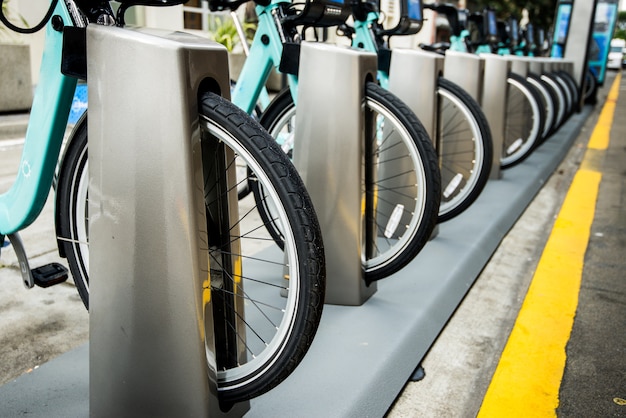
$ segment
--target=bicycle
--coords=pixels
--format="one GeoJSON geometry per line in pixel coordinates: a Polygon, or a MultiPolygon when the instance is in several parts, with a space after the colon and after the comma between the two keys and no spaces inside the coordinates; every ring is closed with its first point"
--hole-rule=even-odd
{"type": "MultiPolygon", "coordinates": [[[[464,211],[479,195],[488,179],[492,154],[492,146],[490,132],[484,115],[475,101],[458,86],[448,80],[441,78],[437,92],[440,104],[439,132],[436,142],[439,149],[439,163],[442,180],[442,196],[437,221],[441,222],[451,219],[464,211]]],[[[372,35],[371,28],[382,29],[376,22],[378,15],[373,4],[355,2],[351,6],[351,13],[355,19],[355,30],[359,34],[353,43],[353,47],[361,48],[381,55],[386,54],[386,59],[381,59],[379,65],[388,65],[390,50],[381,47],[382,39],[371,42],[359,42],[360,37],[368,38],[372,35]],[[365,21],[359,21],[357,16],[367,16],[365,21]],[[370,14],[362,8],[372,8],[370,14]]],[[[388,68],[384,69],[379,68],[378,77],[381,87],[386,88],[388,84],[388,68]]],[[[277,100],[283,106],[291,106],[288,93],[282,93],[277,100]]],[[[283,147],[288,154],[293,146],[293,138],[283,142],[283,147]]],[[[345,24],[340,26],[345,36],[351,37],[350,29],[345,24]]],[[[404,19],[405,24],[409,22],[409,16],[404,19]]],[[[422,26],[420,21],[414,27],[422,26]]],[[[415,3],[421,8],[421,3],[415,3]]],[[[386,32],[388,37],[392,32],[386,32]]],[[[403,5],[401,10],[407,9],[403,5]]]]}
{"type": "MultiPolygon", "coordinates": [[[[248,115],[219,95],[213,81],[207,78],[198,87],[198,127],[201,136],[211,281],[211,297],[215,323],[206,325],[206,335],[215,335],[219,402],[228,405],[260,395],[278,384],[292,372],[304,356],[315,334],[321,316],[325,286],[325,263],[320,228],[310,199],[292,164],[262,127],[248,115]],[[227,200],[237,202],[235,186],[223,180],[236,157],[244,159],[255,182],[262,185],[274,209],[273,225],[279,224],[283,233],[283,251],[277,249],[261,221],[253,200],[241,203],[238,211],[224,212],[227,200]],[[226,213],[241,232],[235,237],[218,221],[226,213]],[[232,155],[231,159],[221,159],[217,155],[232,155]],[[284,277],[289,277],[288,288],[284,283],[284,277]]],[[[8,236],[18,255],[26,287],[53,285],[67,279],[67,271],[59,272],[54,266],[42,268],[52,277],[42,276],[41,271],[31,274],[26,253],[19,238],[19,231],[27,227],[39,214],[52,184],[77,79],[86,77],[86,50],[83,43],[87,24],[123,25],[125,9],[136,5],[165,6],[180,4],[185,0],[122,0],[116,15],[108,1],[70,0],[59,2],[54,0],[41,23],[28,30],[20,28],[3,19],[3,23],[14,30],[33,31],[46,27],[46,41],[40,80],[36,90],[22,158],[21,169],[11,190],[0,196],[0,235],[8,236]]],[[[59,164],[55,202],[57,238],[60,256],[67,258],[76,286],[85,306],[89,307],[89,258],[87,113],[74,127],[59,164]]]]}
{"type": "MultiPolygon", "coordinates": [[[[498,53],[502,55],[543,55],[546,50],[543,45],[542,30],[539,30],[540,39],[539,43],[534,42],[533,30],[526,30],[521,37],[518,23],[515,18],[509,18],[507,22],[496,22],[496,31],[489,35],[493,44],[489,44],[483,28],[488,27],[485,21],[494,20],[492,11],[488,17],[487,12],[470,14],[466,9],[458,9],[450,5],[436,3],[424,6],[446,16],[452,31],[450,41],[431,45],[419,45],[426,50],[431,50],[444,54],[447,49],[462,52],[477,52],[478,48],[487,53],[498,53]],[[473,27],[473,33],[469,31],[470,23],[473,27]]],[[[575,82],[570,74],[564,71],[544,71],[540,73],[530,72],[525,79],[537,89],[545,109],[545,120],[541,137],[537,141],[537,145],[541,144],[563,124],[573,109],[573,105],[578,99],[578,91],[575,82]]],[[[538,60],[546,59],[537,56],[538,60]]]]}
{"type": "MultiPolygon", "coordinates": [[[[493,156],[493,147],[490,130],[485,116],[477,102],[459,86],[442,77],[438,77],[436,94],[438,105],[436,142],[438,150],[442,187],[442,197],[437,220],[443,222],[459,215],[477,199],[488,180],[493,156]]],[[[354,26],[340,25],[338,33],[351,39],[352,46],[377,53],[379,58],[378,78],[383,88],[387,88],[389,81],[389,73],[392,51],[388,46],[390,37],[411,35],[420,31],[422,23],[422,1],[403,1],[399,2],[399,12],[398,23],[392,28],[386,29],[379,22],[380,15],[376,1],[354,2],[352,8],[354,26]]]]}
{"type": "MultiPolygon", "coordinates": [[[[365,184],[362,192],[364,202],[378,201],[374,208],[366,205],[365,210],[376,224],[375,239],[367,238],[363,241],[376,243],[372,253],[364,249],[362,259],[364,280],[368,283],[387,277],[402,268],[415,257],[427,242],[436,224],[441,192],[440,181],[436,153],[423,127],[412,112],[401,101],[374,82],[367,82],[364,87],[365,97],[363,105],[366,125],[375,124],[371,137],[365,138],[374,148],[374,155],[382,155],[386,149],[395,148],[410,168],[404,171],[400,159],[390,160],[375,158],[372,162],[374,172],[386,173],[382,177],[374,174],[375,184],[365,184]],[[401,182],[404,186],[391,189],[392,180],[395,186],[401,182]],[[375,190],[390,191],[384,197],[375,190]]],[[[257,29],[233,93],[232,101],[246,112],[252,112],[271,68],[275,67],[286,76],[288,88],[277,95],[262,114],[261,123],[278,142],[287,154],[293,148],[298,82],[298,69],[299,47],[306,27],[332,27],[344,22],[350,14],[350,9],[345,4],[317,0],[299,4],[284,0],[272,0],[267,2],[255,1],[258,20],[257,29]]],[[[250,0],[214,0],[208,4],[212,11],[233,10],[250,0]]],[[[262,202],[264,193],[262,189],[251,184],[256,199],[262,202]]],[[[277,228],[272,235],[280,245],[281,233],[277,228]]],[[[271,209],[267,209],[265,217],[271,219],[271,209]]]]}
{"type": "MultiPolygon", "coordinates": [[[[518,164],[528,157],[539,142],[543,132],[545,123],[544,118],[545,112],[540,94],[524,77],[511,73],[507,78],[507,107],[505,113],[505,123],[504,140],[500,164],[502,168],[508,168],[518,164]]],[[[436,3],[423,6],[445,15],[456,27],[453,33],[458,34],[452,43],[447,44],[427,45],[420,45],[423,49],[444,53],[448,49],[477,54],[497,52],[499,37],[497,21],[494,10],[486,9],[481,13],[469,13],[463,10],[459,12],[455,7],[448,5],[441,5],[436,3]],[[474,33],[470,33],[470,23],[475,28],[474,33]],[[464,21],[466,26],[461,27],[464,21]]]]}
{"type": "MultiPolygon", "coordinates": [[[[510,55],[521,56],[534,56],[534,51],[537,49],[534,43],[532,25],[528,24],[526,29],[522,34],[520,31],[518,21],[516,17],[511,17],[506,21],[497,21],[499,41],[497,49],[497,54],[506,56],[510,55]]],[[[537,92],[540,93],[545,112],[545,119],[542,133],[537,144],[544,142],[556,129],[558,120],[562,119],[562,115],[557,114],[561,90],[545,81],[542,77],[548,77],[529,71],[526,77],[526,81],[536,88],[537,92]]]]}

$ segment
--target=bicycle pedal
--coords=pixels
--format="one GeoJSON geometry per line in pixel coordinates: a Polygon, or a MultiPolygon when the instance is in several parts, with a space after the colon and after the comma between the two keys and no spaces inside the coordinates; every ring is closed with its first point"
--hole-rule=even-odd
{"type": "Polygon", "coordinates": [[[49,263],[51,264],[44,265],[31,270],[34,281],[35,284],[40,287],[45,288],[64,282],[68,279],[68,269],[59,263],[49,263]]]}

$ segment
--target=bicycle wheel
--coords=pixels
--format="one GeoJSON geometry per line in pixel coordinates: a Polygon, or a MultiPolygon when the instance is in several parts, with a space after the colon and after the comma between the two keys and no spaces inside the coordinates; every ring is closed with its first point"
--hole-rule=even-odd
{"type": "Polygon", "coordinates": [[[507,80],[507,98],[505,122],[505,134],[501,158],[501,168],[507,168],[519,163],[529,156],[540,137],[543,130],[543,107],[538,93],[524,78],[511,72],[507,80]]]}
{"type": "Polygon", "coordinates": [[[574,104],[574,98],[573,93],[569,86],[563,78],[560,72],[556,71],[552,73],[552,74],[557,82],[560,86],[565,95],[566,103],[567,105],[565,115],[565,119],[566,121],[573,112],[574,104]]]}
{"type": "MultiPolygon", "coordinates": [[[[244,162],[239,158],[236,163],[237,170],[236,171],[238,188],[237,186],[238,196],[240,200],[244,198],[249,194],[251,190],[248,181],[243,180],[248,178],[248,172],[247,167],[244,162]]],[[[253,117],[258,121],[262,112],[260,105],[256,105],[252,114],[253,117]]],[[[230,82],[231,94],[234,89],[236,82],[231,79],[230,82]]]]}
{"type": "Polygon", "coordinates": [[[557,100],[556,118],[554,126],[552,131],[555,131],[565,122],[567,110],[567,102],[565,93],[562,87],[558,82],[553,74],[547,73],[541,75],[541,79],[545,84],[553,93],[557,100]]]}
{"type": "Polygon", "coordinates": [[[493,146],[490,129],[484,113],[476,101],[459,86],[448,80],[440,77],[438,81],[438,88],[437,92],[439,101],[438,140],[442,190],[442,198],[439,210],[438,222],[442,222],[450,219],[461,213],[474,202],[487,183],[491,167],[493,155],[493,146]]]}
{"type": "Polygon", "coordinates": [[[545,122],[541,137],[540,143],[542,143],[550,136],[553,131],[556,119],[558,100],[555,94],[546,84],[539,75],[533,73],[529,73],[526,80],[535,87],[540,94],[545,112],[545,122]]]}
{"type": "Polygon", "coordinates": [[[86,308],[89,309],[89,286],[88,275],[89,271],[88,220],[88,184],[89,180],[88,171],[87,138],[87,113],[86,111],[74,128],[68,141],[59,170],[56,193],[55,210],[56,221],[55,226],[60,255],[67,258],[69,267],[78,292],[86,308]]]}
{"type": "MultiPolygon", "coordinates": [[[[291,373],[303,358],[311,343],[319,322],[323,305],[325,285],[325,263],[320,229],[309,196],[291,163],[262,128],[248,116],[229,102],[213,94],[205,94],[200,104],[201,115],[199,121],[202,137],[202,147],[208,231],[207,241],[209,254],[213,324],[207,324],[206,336],[214,336],[216,358],[206,360],[217,366],[219,400],[225,405],[255,397],[275,387],[291,373]],[[279,225],[284,235],[284,251],[277,248],[264,226],[252,195],[238,202],[235,189],[237,184],[226,183],[228,177],[234,178],[237,158],[244,161],[255,182],[263,185],[267,199],[272,201],[274,218],[273,224],[279,225]]],[[[58,199],[60,218],[73,219],[73,224],[86,223],[84,211],[73,210],[66,191],[84,188],[86,183],[76,180],[87,174],[66,176],[76,164],[72,160],[82,160],[86,167],[87,139],[86,134],[71,146],[83,152],[69,152],[63,163],[58,199]]],[[[66,246],[65,253],[68,257],[76,257],[71,246],[66,246]]],[[[88,259],[88,245],[80,256],[88,259]]],[[[89,292],[83,295],[87,307],[89,292]]],[[[61,225],[60,231],[67,231],[67,225],[61,225]]],[[[88,275],[83,278],[88,290],[88,275]]],[[[63,236],[63,243],[72,243],[63,236]]],[[[86,192],[75,195],[86,197],[86,192]]],[[[72,269],[73,274],[83,274],[72,269]]]]}
{"type": "Polygon", "coordinates": [[[580,97],[577,84],[575,80],[572,75],[568,72],[564,70],[559,70],[561,71],[557,71],[557,75],[561,78],[571,95],[572,99],[572,107],[571,111],[572,113],[578,108],[579,104],[580,97]]]}
{"type": "Polygon", "coordinates": [[[262,186],[265,193],[265,203],[272,206],[272,225],[278,225],[284,236],[283,251],[274,246],[259,215],[253,195],[240,202],[239,217],[230,224],[239,228],[239,233],[209,228],[209,239],[212,276],[223,277],[222,284],[212,283],[212,294],[215,316],[221,306],[243,306],[243,312],[236,310],[236,317],[224,318],[223,324],[215,324],[218,373],[218,388],[222,400],[232,402],[257,396],[275,386],[290,374],[301,360],[311,343],[319,322],[324,299],[324,257],[320,229],[309,197],[301,180],[287,157],[260,126],[251,120],[239,109],[219,96],[208,94],[203,98],[200,122],[203,134],[203,160],[205,164],[205,179],[209,180],[205,186],[208,218],[212,219],[228,202],[228,189],[216,191],[214,184],[219,184],[219,172],[233,162],[216,160],[215,148],[227,147],[231,149],[227,153],[243,159],[247,166],[253,183],[262,186]],[[234,235],[240,243],[242,273],[238,272],[237,262],[229,269],[234,235]],[[222,331],[227,338],[218,338],[222,331]],[[231,344],[236,345],[236,350],[232,350],[231,344]]]}
{"type": "MultiPolygon", "coordinates": [[[[362,260],[365,280],[369,283],[387,277],[401,269],[415,257],[427,242],[436,224],[441,193],[440,176],[435,151],[424,129],[415,116],[398,98],[370,81],[366,86],[363,107],[366,121],[365,126],[373,126],[364,133],[366,143],[370,144],[373,156],[370,169],[372,181],[366,180],[362,192],[365,209],[368,214],[365,224],[374,226],[371,230],[364,226],[362,252],[362,260]]],[[[289,91],[285,90],[277,96],[263,114],[262,124],[280,144],[292,144],[296,120],[296,109],[289,91]]]]}
{"type": "Polygon", "coordinates": [[[597,79],[593,72],[589,68],[585,73],[583,95],[584,103],[590,104],[594,105],[597,104],[597,98],[598,84],[597,79]]]}

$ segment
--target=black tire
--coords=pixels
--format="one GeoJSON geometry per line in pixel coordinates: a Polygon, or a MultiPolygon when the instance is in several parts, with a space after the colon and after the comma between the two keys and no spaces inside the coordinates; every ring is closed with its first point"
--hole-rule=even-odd
{"type": "MultiPolygon", "coordinates": [[[[238,198],[240,200],[246,197],[251,191],[249,183],[247,179],[249,173],[245,164],[244,165],[241,161],[237,161],[237,176],[238,180],[237,184],[238,198]]],[[[257,105],[254,109],[252,115],[258,122],[262,113],[261,107],[257,105]]],[[[231,79],[230,82],[231,94],[237,82],[231,79]]]]}
{"type": "MultiPolygon", "coordinates": [[[[201,129],[208,231],[207,241],[210,261],[212,322],[205,334],[214,337],[216,358],[206,360],[217,363],[218,397],[225,408],[234,403],[258,396],[279,384],[294,370],[306,353],[315,335],[323,307],[325,288],[325,260],[320,228],[310,198],[292,164],[258,123],[228,101],[209,92],[201,98],[199,124],[201,129]],[[238,157],[244,159],[256,182],[261,182],[274,202],[275,214],[274,224],[280,223],[285,239],[285,252],[278,250],[260,222],[252,195],[239,202],[235,196],[236,186],[226,182],[225,171],[234,174],[235,161],[238,157]],[[232,209],[233,202],[237,202],[238,212],[232,209]]],[[[64,219],[76,219],[74,223],[86,223],[84,215],[71,210],[71,192],[80,186],[72,170],[86,166],[87,142],[85,122],[84,134],[71,143],[61,165],[57,203],[60,234],[69,229],[64,219]]],[[[60,235],[65,254],[70,260],[75,254],[67,235],[60,235]]],[[[88,307],[88,276],[84,276],[86,291],[80,295],[88,307]]],[[[69,262],[74,275],[83,274],[69,262]]]]}
{"type": "Polygon", "coordinates": [[[584,103],[593,105],[597,104],[598,98],[597,100],[598,84],[597,79],[591,70],[587,69],[585,73],[584,85],[583,92],[584,98],[584,103]]]}
{"type": "MultiPolygon", "coordinates": [[[[388,143],[401,144],[396,148],[403,150],[401,158],[393,157],[395,162],[391,164],[391,158],[378,158],[373,165],[373,170],[386,175],[372,177],[383,179],[377,183],[378,193],[372,193],[373,185],[367,185],[363,194],[365,203],[375,198],[377,211],[369,214],[367,224],[375,224],[375,229],[365,241],[375,243],[373,253],[368,254],[368,249],[363,248],[364,257],[363,268],[365,281],[369,283],[389,276],[398,271],[412,260],[421,250],[428,241],[436,224],[441,195],[440,173],[434,148],[423,127],[414,114],[395,96],[374,83],[370,82],[366,84],[364,109],[383,117],[386,130],[390,129],[394,134],[388,136],[388,143]],[[401,162],[407,162],[410,166],[410,173],[402,173],[403,179],[407,177],[406,183],[412,183],[403,194],[397,192],[395,186],[391,187],[388,179],[393,177],[391,172],[400,170],[401,162]],[[397,219],[391,216],[397,208],[399,210],[397,219]],[[398,224],[406,228],[397,228],[398,224]]],[[[280,144],[282,136],[293,136],[295,108],[290,92],[284,89],[272,102],[264,112],[261,123],[280,144]]],[[[377,132],[373,132],[373,138],[369,140],[373,148],[379,149],[376,143],[377,132]]],[[[366,203],[366,211],[372,212],[371,208],[366,203]]],[[[396,176],[396,180],[400,181],[400,176],[396,176]]],[[[363,236],[368,233],[366,227],[363,236]]],[[[385,144],[385,149],[392,148],[385,144]]],[[[373,155],[381,155],[374,151],[373,155]]]]}
{"type": "Polygon", "coordinates": [[[558,109],[558,98],[554,92],[538,74],[528,73],[527,79],[537,90],[540,93],[545,112],[545,117],[544,126],[540,143],[542,143],[553,133],[555,128],[558,109]]]}
{"type": "Polygon", "coordinates": [[[514,73],[510,73],[507,79],[507,98],[505,124],[505,133],[501,159],[501,168],[508,168],[520,163],[530,155],[541,138],[544,121],[544,111],[540,96],[534,87],[523,77],[514,73]]]}
{"type": "Polygon", "coordinates": [[[439,149],[440,169],[442,180],[442,198],[438,218],[438,222],[444,222],[457,216],[469,207],[481,193],[488,180],[491,169],[493,157],[493,145],[491,133],[486,117],[477,102],[463,88],[448,80],[440,77],[438,81],[439,115],[438,137],[437,145],[439,149]]]}
{"type": "Polygon", "coordinates": [[[567,117],[567,102],[566,93],[554,74],[549,73],[545,73],[541,75],[541,79],[545,84],[552,92],[554,96],[557,100],[555,103],[557,103],[556,110],[556,119],[554,125],[552,129],[552,134],[566,121],[567,117]]]}
{"type": "MultiPolygon", "coordinates": [[[[324,254],[320,229],[311,201],[301,180],[288,158],[265,131],[242,111],[229,102],[213,94],[206,94],[201,101],[201,127],[214,120],[215,127],[233,135],[230,142],[228,137],[211,138],[205,129],[203,136],[203,159],[210,167],[215,154],[212,149],[228,145],[245,160],[256,184],[262,184],[268,198],[273,196],[274,212],[278,217],[272,220],[273,225],[282,218],[281,228],[285,239],[284,252],[278,251],[274,260],[278,265],[277,275],[282,281],[287,268],[289,286],[283,290],[283,298],[278,291],[273,292],[271,302],[259,299],[259,304],[281,304],[281,299],[287,299],[284,306],[294,303],[292,317],[281,317],[279,329],[270,337],[275,339],[285,326],[290,333],[275,343],[272,339],[267,350],[262,344],[269,342],[259,334],[264,331],[259,328],[247,333],[245,351],[252,351],[252,337],[259,337],[260,353],[249,353],[255,357],[247,359],[248,363],[244,365],[240,356],[233,359],[235,363],[226,365],[218,359],[218,389],[221,401],[234,402],[258,396],[275,386],[287,377],[300,362],[311,343],[320,319],[324,299],[325,281],[324,254]],[[252,369],[245,374],[239,370],[253,363],[252,369]]],[[[261,266],[259,278],[242,276],[249,290],[243,296],[252,306],[245,311],[245,327],[250,328],[256,310],[262,311],[262,321],[273,315],[250,299],[253,285],[258,285],[262,275],[266,276],[271,266],[269,262],[261,266]]],[[[255,239],[251,235],[261,233],[256,225],[236,235],[241,239],[255,239]]],[[[212,286],[213,299],[233,299],[232,290],[225,289],[221,297],[217,288],[212,286]]],[[[215,238],[209,235],[209,244],[222,240],[230,244],[232,231],[225,231],[224,236],[215,238]]],[[[207,205],[209,217],[216,192],[208,193],[211,188],[207,186],[207,205]]],[[[235,326],[227,321],[222,325],[226,333],[235,326]]],[[[212,257],[230,257],[222,253],[212,257]]],[[[206,166],[205,173],[211,173],[212,169],[206,166]]],[[[225,202],[229,199],[225,196],[218,199],[225,202]]],[[[242,220],[251,212],[245,211],[242,220]]],[[[257,256],[251,263],[258,263],[257,256]]],[[[214,303],[214,317],[217,312],[214,303]]],[[[244,269],[247,261],[244,256],[244,269]]]]}
{"type": "Polygon", "coordinates": [[[86,308],[89,309],[89,279],[88,218],[87,214],[88,198],[88,165],[87,142],[87,113],[85,112],[74,128],[66,147],[59,169],[55,200],[56,232],[60,255],[66,257],[77,290],[86,308]]]}
{"type": "Polygon", "coordinates": [[[565,80],[561,72],[559,71],[553,71],[552,74],[554,78],[559,84],[561,86],[562,90],[565,94],[567,105],[565,118],[564,123],[570,117],[574,110],[575,104],[575,92],[571,89],[569,85],[565,80]]]}
{"type": "Polygon", "coordinates": [[[570,73],[564,70],[559,70],[561,71],[557,71],[557,75],[562,79],[569,90],[572,96],[573,104],[572,109],[572,113],[579,110],[580,104],[580,98],[579,89],[577,83],[573,77],[570,73]]]}

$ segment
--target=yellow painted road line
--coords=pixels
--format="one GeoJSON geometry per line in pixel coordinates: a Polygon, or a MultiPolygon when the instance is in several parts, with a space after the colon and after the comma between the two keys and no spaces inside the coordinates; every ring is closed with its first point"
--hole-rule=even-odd
{"type": "Polygon", "coordinates": [[[597,150],[607,150],[621,76],[617,76],[590,140],[583,164],[574,177],[545,248],[513,329],[510,335],[479,412],[478,417],[551,417],[556,415],[560,385],[566,361],[566,345],[569,339],[576,311],[585,255],[595,211],[597,195],[602,175],[595,164],[584,161],[591,160],[597,161],[597,150]]]}
{"type": "Polygon", "coordinates": [[[621,73],[618,73],[609,93],[605,104],[601,112],[593,133],[588,144],[588,149],[605,150],[608,148],[610,130],[613,120],[614,112],[619,92],[621,76],[621,73]]]}

